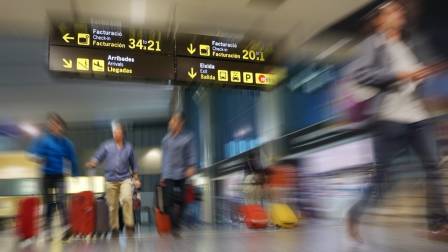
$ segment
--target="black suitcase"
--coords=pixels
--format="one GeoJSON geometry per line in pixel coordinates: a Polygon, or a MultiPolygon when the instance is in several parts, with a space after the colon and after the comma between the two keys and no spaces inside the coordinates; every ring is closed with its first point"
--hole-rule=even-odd
{"type": "Polygon", "coordinates": [[[104,197],[100,197],[96,199],[96,223],[95,232],[98,238],[100,238],[103,234],[105,238],[110,230],[109,225],[109,211],[107,203],[105,198],[104,197]]]}

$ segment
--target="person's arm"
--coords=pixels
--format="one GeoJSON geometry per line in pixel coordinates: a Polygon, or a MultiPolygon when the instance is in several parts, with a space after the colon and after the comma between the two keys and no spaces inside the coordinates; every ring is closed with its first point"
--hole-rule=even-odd
{"type": "Polygon", "coordinates": [[[44,152],[44,143],[43,138],[37,138],[39,139],[35,139],[30,146],[27,151],[29,153],[29,157],[32,161],[40,164],[43,163],[44,159],[45,159],[44,152]]]}
{"type": "Polygon", "coordinates": [[[185,171],[185,175],[187,178],[192,176],[196,173],[196,169],[197,157],[196,150],[193,137],[192,135],[191,137],[187,143],[185,151],[185,159],[187,163],[186,169],[185,171]]]}
{"type": "Polygon", "coordinates": [[[353,62],[352,75],[355,80],[362,85],[366,85],[373,86],[379,88],[384,88],[398,81],[408,79],[412,79],[416,72],[395,72],[391,69],[381,64],[379,57],[381,50],[385,50],[385,45],[378,45],[375,37],[370,37],[361,43],[360,48],[360,56],[353,62]]]}
{"type": "Polygon", "coordinates": [[[103,143],[97,150],[91,159],[84,165],[89,168],[94,168],[106,158],[107,154],[107,152],[106,143],[103,143]]]}
{"type": "Polygon", "coordinates": [[[66,140],[67,146],[66,154],[66,158],[70,161],[72,170],[72,176],[79,176],[79,169],[77,160],[76,153],[75,149],[72,143],[68,140],[66,140]]]}

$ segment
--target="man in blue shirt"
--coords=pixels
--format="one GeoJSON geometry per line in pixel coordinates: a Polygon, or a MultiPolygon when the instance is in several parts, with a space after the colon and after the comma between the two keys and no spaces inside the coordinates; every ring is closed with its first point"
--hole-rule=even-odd
{"type": "Polygon", "coordinates": [[[179,238],[180,223],[182,214],[183,204],[185,179],[194,175],[196,168],[196,153],[192,134],[188,133],[183,130],[184,126],[185,118],[183,114],[179,112],[173,114],[169,122],[169,133],[162,139],[162,171],[160,184],[164,187],[164,191],[166,199],[166,210],[170,217],[172,225],[172,235],[177,238],[179,238]]]}
{"type": "MultiPolygon", "coordinates": [[[[66,204],[64,174],[64,160],[71,161],[72,175],[78,177],[78,166],[74,147],[70,140],[63,135],[66,125],[64,121],[59,115],[53,113],[48,115],[48,133],[34,141],[29,151],[32,154],[33,160],[41,164],[43,173],[43,198],[46,206],[45,217],[45,226],[48,235],[48,239],[51,239],[51,225],[54,208],[57,207],[62,217],[62,223],[65,227],[69,225],[66,204]],[[56,200],[52,199],[56,194],[56,200]]],[[[68,227],[63,236],[64,241],[71,236],[71,231],[68,227]]]]}
{"type": "Polygon", "coordinates": [[[113,237],[117,238],[119,234],[119,205],[122,204],[124,221],[128,233],[132,233],[134,230],[133,207],[132,197],[134,186],[139,189],[141,185],[137,171],[137,166],[135,162],[133,146],[125,140],[124,128],[119,122],[112,123],[113,139],[104,142],[99,148],[91,159],[85,166],[89,168],[94,168],[104,161],[105,165],[106,191],[106,198],[109,207],[110,225],[113,237]]]}

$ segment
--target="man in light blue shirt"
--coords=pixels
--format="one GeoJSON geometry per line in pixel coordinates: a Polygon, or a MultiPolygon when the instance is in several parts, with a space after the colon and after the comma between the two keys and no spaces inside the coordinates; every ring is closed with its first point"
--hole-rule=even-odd
{"type": "Polygon", "coordinates": [[[180,223],[182,214],[185,179],[191,177],[195,172],[196,168],[196,152],[194,144],[194,138],[192,134],[184,131],[184,126],[185,118],[183,114],[178,112],[173,114],[169,122],[169,133],[162,139],[162,171],[160,184],[164,187],[164,191],[166,196],[166,210],[170,217],[172,225],[172,235],[177,238],[179,238],[180,223]]]}
{"type": "Polygon", "coordinates": [[[89,168],[95,168],[99,164],[105,162],[106,194],[106,198],[109,207],[110,227],[112,230],[112,235],[115,239],[119,234],[119,219],[118,215],[119,209],[119,205],[122,204],[124,221],[128,233],[132,233],[134,230],[133,207],[132,198],[134,184],[138,189],[141,185],[137,171],[139,171],[135,162],[133,146],[129,142],[125,141],[123,126],[119,123],[115,122],[112,126],[113,134],[113,139],[104,142],[95,153],[91,159],[85,166],[89,168]]]}

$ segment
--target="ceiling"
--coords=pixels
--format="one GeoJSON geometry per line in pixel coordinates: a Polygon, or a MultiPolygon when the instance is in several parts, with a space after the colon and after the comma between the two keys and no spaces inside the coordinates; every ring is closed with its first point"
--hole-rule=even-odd
{"type": "MultiPolygon", "coordinates": [[[[15,0],[3,2],[0,11],[0,104],[0,120],[20,120],[37,121],[42,120],[48,111],[58,111],[69,121],[81,121],[104,120],[115,118],[134,118],[159,119],[168,117],[172,88],[160,83],[124,83],[107,81],[66,79],[56,78],[47,72],[47,40],[49,16],[59,15],[69,19],[100,19],[119,20],[125,24],[145,26],[175,33],[180,32],[237,37],[254,36],[260,38],[266,38],[278,44],[278,55],[286,61],[303,55],[302,45],[312,37],[332,24],[368,3],[370,0],[222,0],[136,0],[129,1],[117,0],[56,0],[15,0]]],[[[327,44],[312,49],[318,54],[327,44]]]]}

